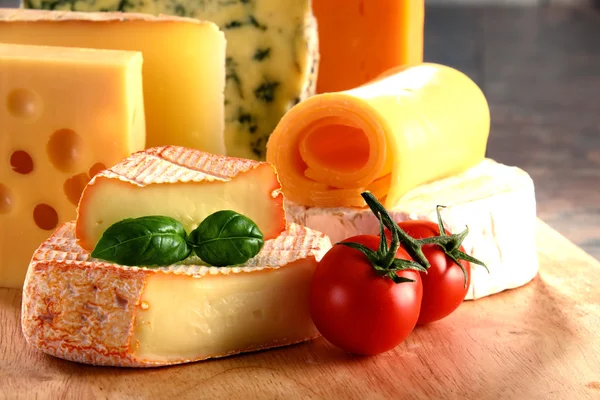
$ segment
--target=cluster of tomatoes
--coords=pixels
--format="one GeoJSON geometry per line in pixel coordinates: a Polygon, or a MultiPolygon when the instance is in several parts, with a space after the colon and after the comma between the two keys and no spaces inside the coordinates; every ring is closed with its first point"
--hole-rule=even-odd
{"type": "Polygon", "coordinates": [[[311,287],[311,313],[314,323],[324,338],[336,346],[350,353],[372,355],[388,351],[404,341],[417,325],[427,324],[442,319],[455,311],[464,300],[470,283],[471,263],[484,264],[465,253],[461,244],[468,230],[454,236],[444,229],[438,209],[438,224],[423,220],[394,223],[385,209],[370,193],[366,192],[362,196],[380,221],[380,235],[362,235],[349,238],[335,245],[321,260],[314,274],[311,287]]]}

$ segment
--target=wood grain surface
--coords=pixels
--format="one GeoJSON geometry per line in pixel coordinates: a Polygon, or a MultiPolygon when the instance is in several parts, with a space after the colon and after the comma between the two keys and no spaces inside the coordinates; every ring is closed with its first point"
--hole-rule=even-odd
{"type": "Polygon", "coordinates": [[[20,292],[0,288],[0,398],[17,399],[104,399],[410,399],[600,399],[600,263],[540,221],[537,236],[541,267],[539,276],[526,286],[473,302],[466,302],[447,319],[415,330],[405,342],[393,350],[375,357],[360,357],[348,355],[330,345],[323,339],[288,347],[192,364],[154,369],[123,369],[82,365],[47,356],[27,346],[20,331],[20,292]]]}

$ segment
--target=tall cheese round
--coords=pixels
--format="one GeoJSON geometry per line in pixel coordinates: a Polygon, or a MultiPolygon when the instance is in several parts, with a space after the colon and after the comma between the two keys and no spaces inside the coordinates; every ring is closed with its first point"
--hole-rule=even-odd
{"type": "Polygon", "coordinates": [[[388,69],[401,65],[415,65],[423,62],[423,50],[425,7],[425,0],[312,0],[312,5],[318,26],[319,46],[320,55],[317,84],[317,93],[323,93],[350,89],[370,81],[388,69]]]}
{"type": "Polygon", "coordinates": [[[316,95],[298,104],[285,115],[271,136],[267,146],[267,160],[277,167],[283,190],[289,200],[304,206],[335,207],[361,207],[365,205],[360,193],[368,189],[388,207],[393,207],[405,193],[422,184],[457,174],[481,162],[484,158],[490,127],[490,116],[487,101],[478,86],[464,74],[447,66],[428,63],[417,66],[394,70],[363,86],[347,91],[316,95]]]}

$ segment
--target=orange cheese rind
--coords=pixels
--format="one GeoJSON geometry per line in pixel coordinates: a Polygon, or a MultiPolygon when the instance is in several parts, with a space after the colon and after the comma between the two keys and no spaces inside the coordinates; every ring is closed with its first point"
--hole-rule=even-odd
{"type": "MultiPolygon", "coordinates": [[[[141,187],[156,184],[160,184],[217,182],[229,182],[241,173],[263,166],[270,166],[275,173],[275,168],[269,163],[214,154],[194,149],[177,146],[162,146],[136,152],[116,165],[101,172],[94,177],[90,184],[94,184],[97,179],[117,179],[126,183],[141,187]]],[[[273,189],[274,196],[279,196],[280,189],[273,189]]]]}
{"type": "Polygon", "coordinates": [[[298,204],[306,206],[333,207],[364,207],[365,203],[359,193],[369,190],[389,207],[396,205],[403,195],[414,187],[464,171],[482,161],[485,154],[490,124],[489,110],[486,99],[477,85],[463,73],[447,66],[426,63],[417,66],[401,68],[382,75],[370,83],[348,91],[317,95],[295,106],[283,118],[271,136],[267,146],[267,160],[276,166],[285,196],[298,204]]]}
{"type": "Polygon", "coordinates": [[[28,343],[41,351],[56,357],[87,364],[130,367],[150,367],[184,363],[292,344],[318,337],[315,327],[308,327],[305,335],[297,337],[283,337],[246,347],[237,348],[222,354],[206,354],[195,357],[178,358],[159,361],[145,359],[137,355],[139,344],[133,340],[136,327],[135,315],[137,310],[144,309],[142,298],[148,279],[159,274],[180,279],[209,279],[213,276],[231,276],[247,274],[260,274],[294,267],[294,261],[305,258],[319,260],[330,247],[331,243],[324,234],[292,223],[278,238],[266,242],[260,253],[243,266],[231,268],[194,265],[175,265],[157,268],[126,267],[91,258],[90,254],[78,245],[74,233],[74,222],[68,222],[59,227],[48,240],[41,245],[34,254],[24,283],[21,320],[23,333],[28,343]]]}

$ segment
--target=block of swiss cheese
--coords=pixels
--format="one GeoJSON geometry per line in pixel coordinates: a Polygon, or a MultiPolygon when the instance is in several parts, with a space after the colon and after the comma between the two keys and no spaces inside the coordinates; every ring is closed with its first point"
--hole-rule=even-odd
{"type": "Polygon", "coordinates": [[[286,222],[280,183],[274,168],[270,163],[217,155],[177,146],[164,146],[137,152],[111,168],[98,173],[83,191],[79,204],[76,225],[76,235],[81,246],[89,252],[93,249],[105,230],[113,224],[124,219],[155,215],[171,216],[181,222],[188,233],[196,227],[209,215],[219,210],[228,209],[243,214],[255,222],[267,240],[277,237],[286,228],[286,222]]]}
{"type": "MultiPolygon", "coordinates": [[[[536,276],[538,269],[537,251],[535,242],[536,204],[533,181],[527,173],[519,168],[506,166],[487,158],[481,163],[461,174],[420,186],[410,191],[390,210],[392,218],[396,221],[423,219],[437,222],[436,205],[447,206],[441,212],[446,228],[456,234],[468,227],[470,232],[463,243],[466,252],[486,263],[491,273],[477,265],[473,265],[471,283],[466,299],[477,299],[526,284],[536,276]]],[[[369,209],[304,207],[288,201],[286,207],[289,221],[324,232],[334,244],[354,234],[378,234],[378,222],[369,209]]]]}
{"type": "Polygon", "coordinates": [[[0,287],[21,288],[32,253],[60,223],[72,220],[76,217],[76,207],[83,189],[95,173],[144,148],[146,140],[146,126],[143,96],[144,90],[142,71],[143,58],[140,52],[65,47],[6,44],[2,36],[2,9],[0,9],[0,287]]]}
{"type": "Polygon", "coordinates": [[[28,344],[52,356],[87,364],[132,367],[149,367],[183,363],[302,342],[319,336],[309,314],[309,286],[316,263],[332,245],[327,237],[321,233],[293,224],[277,238],[266,242],[260,253],[242,266],[218,268],[193,264],[198,261],[192,258],[185,264],[156,268],[126,267],[94,259],[76,243],[73,223],[65,223],[34,253],[25,281],[22,305],[22,329],[28,344]]]}

